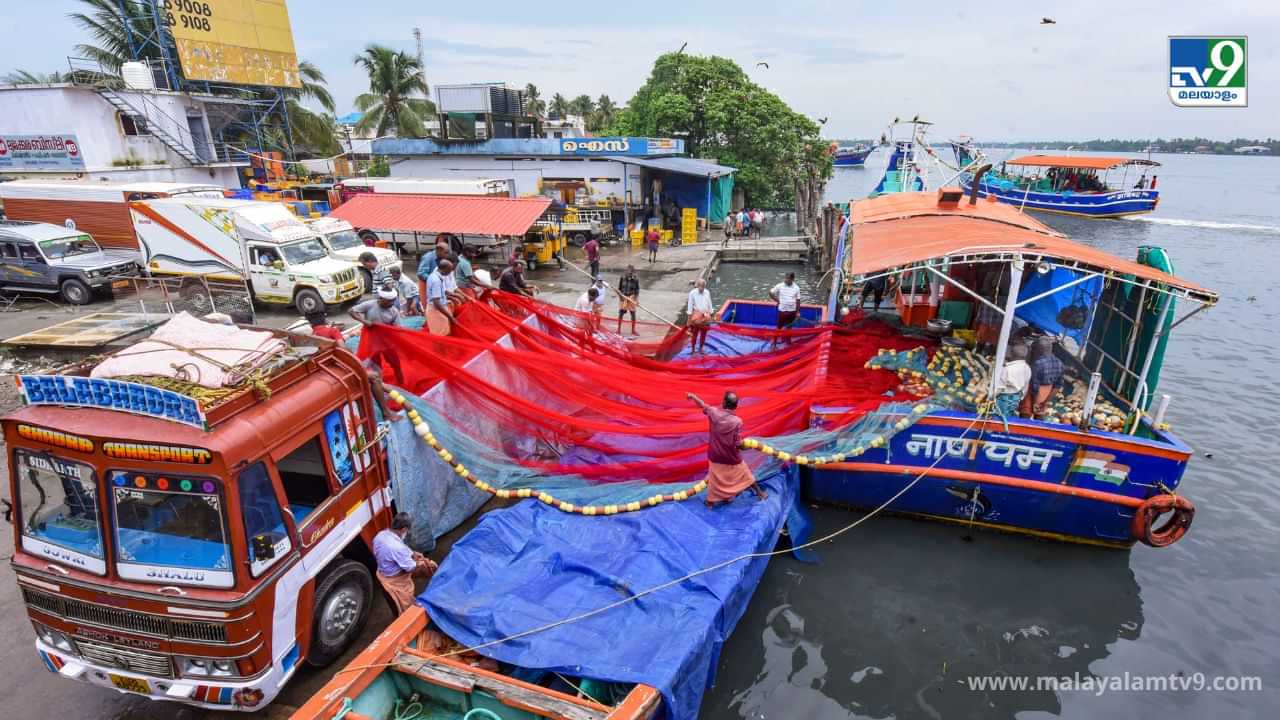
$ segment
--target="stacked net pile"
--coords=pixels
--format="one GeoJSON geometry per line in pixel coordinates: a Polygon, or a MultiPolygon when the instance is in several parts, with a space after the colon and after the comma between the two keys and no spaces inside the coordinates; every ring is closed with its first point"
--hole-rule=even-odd
{"type": "MultiPolygon", "coordinates": [[[[903,351],[919,343],[884,328],[804,328],[779,331],[722,324],[712,328],[707,347],[728,347],[732,353],[693,358],[681,356],[688,339],[684,330],[651,323],[636,341],[594,326],[589,315],[494,291],[485,300],[463,304],[455,333],[445,338],[406,328],[375,326],[362,333],[359,355],[379,359],[387,380],[421,399],[411,400],[438,440],[473,476],[498,489],[535,488],[575,504],[627,503],[698,482],[706,472],[707,419],[685,394],[693,392],[715,405],[726,391],[738,393],[745,437],[765,437],[778,447],[812,447],[855,442],[859,436],[893,431],[898,409],[880,409],[899,382],[893,373],[865,366],[880,350],[903,351]],[[809,430],[812,406],[840,407],[844,415],[827,416],[824,430],[809,430]]],[[[767,458],[748,452],[748,460],[759,465],[767,458]]],[[[899,392],[894,400],[914,400],[899,392]]]]}

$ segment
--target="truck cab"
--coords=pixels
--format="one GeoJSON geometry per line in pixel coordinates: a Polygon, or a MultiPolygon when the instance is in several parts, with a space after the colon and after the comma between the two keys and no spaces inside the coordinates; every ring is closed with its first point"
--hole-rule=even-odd
{"type": "Polygon", "coordinates": [[[137,382],[91,377],[91,365],[73,366],[58,374],[19,376],[25,407],[0,419],[8,452],[16,550],[11,562],[35,632],[35,650],[48,669],[64,677],[153,698],[225,710],[255,710],[270,702],[303,661],[320,667],[336,659],[361,631],[374,596],[372,538],[390,522],[386,469],[366,373],[354,356],[324,340],[273,331],[289,348],[259,385],[210,393],[180,382],[137,382]]]}
{"type": "Polygon", "coordinates": [[[278,203],[222,199],[161,199],[130,203],[147,268],[154,275],[208,276],[217,279],[246,279],[257,303],[294,305],[302,315],[321,310],[327,305],[339,304],[359,297],[364,291],[353,263],[331,257],[322,237],[278,203]]]}
{"type": "MultiPolygon", "coordinates": [[[[329,253],[330,257],[358,265],[360,255],[368,251],[378,259],[378,270],[388,271],[393,267],[402,268],[402,262],[394,250],[387,248],[366,245],[350,223],[336,218],[324,217],[306,221],[307,226],[319,234],[329,253]]],[[[359,267],[363,286],[365,292],[372,292],[372,274],[364,268],[359,267]]]]}
{"type": "Polygon", "coordinates": [[[110,292],[119,282],[121,287],[129,287],[129,278],[138,277],[139,252],[118,249],[105,250],[88,234],[70,227],[38,222],[11,220],[0,220],[0,290],[57,295],[70,305],[81,305],[89,303],[96,292],[110,292]]]}

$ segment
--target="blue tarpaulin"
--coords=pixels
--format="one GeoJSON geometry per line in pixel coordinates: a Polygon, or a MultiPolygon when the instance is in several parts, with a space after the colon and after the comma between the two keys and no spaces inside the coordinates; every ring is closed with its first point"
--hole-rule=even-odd
{"type": "MultiPolygon", "coordinates": [[[[1080,347],[1084,344],[1085,325],[1100,297],[1104,279],[1096,277],[1058,291],[1017,310],[1016,316],[1045,331],[1057,335],[1066,335],[1072,337],[1080,347]],[[1067,327],[1062,324],[1063,319],[1079,323],[1080,327],[1067,327]],[[1071,306],[1080,306],[1084,312],[1062,312],[1071,306]]],[[[1036,296],[1067,284],[1081,277],[1082,273],[1066,268],[1056,267],[1046,274],[1032,273],[1025,275],[1019,294],[1019,300],[1036,296]]]]}
{"type": "MultiPolygon", "coordinates": [[[[794,467],[773,474],[763,482],[770,496],[762,502],[745,492],[730,504],[709,510],[698,498],[612,517],[589,517],[565,513],[533,500],[488,513],[449,553],[419,601],[442,631],[465,646],[476,646],[583,614],[747,553],[772,551],[795,498],[798,482],[794,467]]],[[[479,650],[483,654],[518,666],[601,680],[649,684],[663,692],[668,717],[676,720],[696,719],[703,692],[713,684],[720,649],[743,613],[766,566],[767,558],[753,558],[728,564],[588,618],[479,650]]]]}

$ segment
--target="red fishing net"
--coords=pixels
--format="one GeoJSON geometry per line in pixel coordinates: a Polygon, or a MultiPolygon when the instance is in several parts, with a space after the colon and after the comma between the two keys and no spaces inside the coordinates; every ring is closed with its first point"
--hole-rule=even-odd
{"type": "Polygon", "coordinates": [[[813,405],[848,409],[846,422],[880,406],[899,379],[890,371],[864,369],[864,363],[880,349],[904,350],[921,345],[876,322],[853,329],[831,326],[780,331],[721,323],[712,326],[707,345],[723,353],[693,358],[683,356],[688,333],[660,323],[639,323],[639,340],[612,333],[608,319],[597,328],[591,315],[496,291],[460,307],[452,336],[438,336],[406,328],[375,326],[362,332],[359,356],[377,358],[388,381],[422,397],[456,430],[515,463],[547,475],[574,474],[595,482],[642,480],[649,482],[683,482],[706,471],[707,418],[685,397],[690,391],[715,404],[727,390],[738,394],[745,436],[778,436],[807,429],[813,405]]]}

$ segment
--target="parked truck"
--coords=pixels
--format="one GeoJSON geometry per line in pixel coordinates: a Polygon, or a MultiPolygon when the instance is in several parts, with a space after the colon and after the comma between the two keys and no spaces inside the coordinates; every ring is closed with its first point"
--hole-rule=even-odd
{"type": "Polygon", "coordinates": [[[105,248],[139,249],[128,203],[141,200],[176,197],[191,198],[222,198],[225,194],[220,186],[198,183],[152,182],[95,182],[13,181],[0,183],[0,200],[3,204],[5,218],[13,220],[27,220],[67,226],[92,235],[97,243],[105,248]]]}
{"type": "Polygon", "coordinates": [[[297,218],[280,203],[224,199],[176,198],[133,202],[130,206],[146,269],[151,275],[186,276],[192,281],[183,291],[184,298],[198,298],[202,292],[201,278],[246,280],[255,303],[293,305],[303,315],[358,298],[365,290],[355,264],[331,257],[320,234],[297,218]]]}
{"type": "MultiPolygon", "coordinates": [[[[360,255],[366,252],[372,253],[378,260],[377,270],[388,271],[392,268],[402,268],[402,262],[394,249],[366,245],[350,223],[336,218],[325,217],[306,221],[306,224],[320,235],[331,257],[358,265],[360,255]]],[[[372,273],[364,267],[358,267],[365,293],[372,291],[372,273]]]]}
{"type": "Polygon", "coordinates": [[[94,377],[89,362],[53,374],[18,376],[25,406],[0,419],[8,455],[15,547],[11,564],[35,633],[35,649],[46,668],[62,677],[141,696],[222,710],[256,711],[269,703],[304,663],[321,667],[335,661],[361,632],[375,598],[372,536],[391,523],[388,471],[367,374],[357,357],[328,340],[268,330],[285,347],[259,379],[210,399],[187,385],[94,377]]]}

